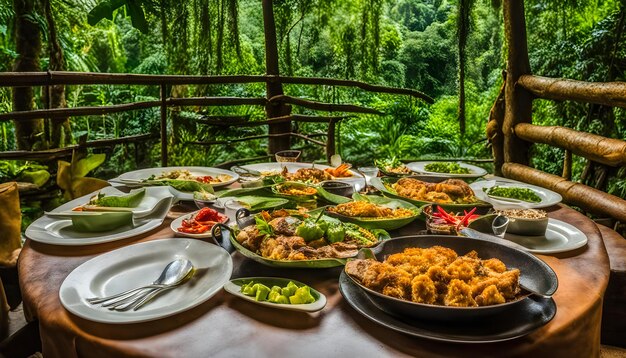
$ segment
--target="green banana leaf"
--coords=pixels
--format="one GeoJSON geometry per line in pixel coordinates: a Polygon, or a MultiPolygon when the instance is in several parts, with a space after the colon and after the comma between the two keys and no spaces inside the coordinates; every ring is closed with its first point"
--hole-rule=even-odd
{"type": "Polygon", "coordinates": [[[254,196],[254,195],[266,197],[272,197],[274,196],[271,190],[271,185],[266,185],[261,187],[247,188],[239,188],[227,190],[219,191],[214,194],[218,197],[231,197],[250,196],[254,196]]]}
{"type": "Polygon", "coordinates": [[[393,230],[407,225],[420,216],[422,209],[406,201],[391,198],[369,195],[363,195],[356,193],[353,196],[353,200],[358,201],[367,201],[379,205],[394,209],[399,208],[405,208],[413,211],[414,215],[402,218],[378,218],[356,217],[351,217],[335,213],[327,210],[327,214],[343,221],[355,223],[367,229],[374,229],[393,230]]]}
{"type": "Polygon", "coordinates": [[[329,192],[320,186],[317,187],[318,193],[318,198],[331,203],[333,204],[337,204],[346,203],[351,201],[349,198],[335,194],[329,192]]]}
{"type": "Polygon", "coordinates": [[[161,186],[171,186],[171,187],[182,192],[188,192],[203,191],[211,193],[215,192],[214,191],[212,185],[207,183],[201,183],[196,181],[190,180],[164,179],[160,179],[158,180],[147,180],[142,183],[146,185],[161,186]]]}
{"type": "Polygon", "coordinates": [[[465,210],[470,210],[475,207],[478,207],[482,211],[486,211],[492,207],[492,204],[476,199],[476,202],[472,203],[455,204],[445,203],[436,203],[427,201],[417,200],[399,195],[397,193],[391,186],[394,183],[400,179],[399,177],[394,178],[388,177],[384,177],[380,178],[373,178],[371,181],[371,185],[382,192],[385,197],[406,201],[420,207],[430,204],[435,204],[440,206],[448,211],[452,211],[457,212],[465,210]]]}
{"type": "Polygon", "coordinates": [[[281,198],[266,197],[254,196],[239,196],[236,200],[243,203],[249,207],[250,212],[258,212],[258,211],[275,209],[284,208],[295,208],[295,204],[291,202],[287,199],[281,198]]]}

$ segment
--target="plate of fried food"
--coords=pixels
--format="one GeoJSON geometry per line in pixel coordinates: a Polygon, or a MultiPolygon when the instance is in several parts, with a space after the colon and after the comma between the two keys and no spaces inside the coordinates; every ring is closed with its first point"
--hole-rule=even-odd
{"type": "Polygon", "coordinates": [[[339,180],[356,179],[361,178],[350,170],[350,164],[344,163],[336,167],[332,167],[327,165],[311,163],[299,163],[271,162],[269,163],[259,163],[240,166],[240,168],[251,173],[256,173],[261,176],[266,178],[277,177],[281,177],[280,181],[295,181],[311,183],[317,183],[328,180],[339,180]]]}
{"type": "Polygon", "coordinates": [[[381,228],[387,230],[397,229],[410,223],[420,216],[421,209],[410,203],[402,200],[371,195],[363,195],[355,193],[352,201],[347,202],[325,208],[327,214],[338,218],[343,221],[356,223],[367,228],[381,228]]]}
{"type": "Polygon", "coordinates": [[[373,178],[371,182],[372,186],[381,191],[383,195],[392,198],[396,198],[410,202],[418,206],[422,206],[428,204],[436,204],[448,210],[452,210],[457,211],[465,209],[469,210],[478,206],[478,211],[482,213],[493,206],[489,203],[478,199],[472,189],[466,182],[461,179],[453,178],[441,180],[441,178],[422,176],[408,176],[410,177],[395,178],[389,177],[373,178]]]}
{"type": "Polygon", "coordinates": [[[493,242],[475,239],[464,239],[453,236],[413,236],[388,240],[372,250],[362,250],[357,259],[349,260],[345,267],[345,272],[367,295],[381,309],[395,316],[442,321],[467,321],[502,314],[517,309],[531,294],[520,287],[529,287],[547,297],[551,296],[558,288],[558,280],[554,271],[544,262],[531,254],[493,242]]]}
{"type": "Polygon", "coordinates": [[[340,266],[344,265],[346,259],[357,255],[359,249],[366,247],[372,247],[389,238],[389,234],[383,229],[367,229],[352,223],[345,223],[324,214],[323,210],[318,210],[307,213],[282,209],[271,212],[264,211],[251,217],[245,217],[237,216],[238,225],[232,228],[219,224],[214,227],[213,231],[214,237],[221,239],[221,246],[231,245],[244,256],[268,266],[294,268],[323,268],[340,266]]]}
{"type": "Polygon", "coordinates": [[[453,178],[477,178],[486,175],[487,171],[480,167],[462,162],[438,161],[418,161],[405,164],[409,169],[417,173],[421,173],[448,177],[453,178]]]}

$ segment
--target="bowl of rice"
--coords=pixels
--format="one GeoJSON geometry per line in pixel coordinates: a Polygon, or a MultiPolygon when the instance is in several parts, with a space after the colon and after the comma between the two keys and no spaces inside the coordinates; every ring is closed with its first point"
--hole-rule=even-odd
{"type": "Polygon", "coordinates": [[[519,235],[538,236],[543,236],[546,232],[549,220],[546,211],[535,209],[510,209],[508,210],[496,210],[497,214],[508,217],[510,221],[506,232],[519,235]]]}

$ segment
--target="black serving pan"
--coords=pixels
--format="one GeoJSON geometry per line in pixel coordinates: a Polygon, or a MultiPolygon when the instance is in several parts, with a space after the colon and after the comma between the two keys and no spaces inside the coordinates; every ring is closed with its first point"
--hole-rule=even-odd
{"type": "MultiPolygon", "coordinates": [[[[498,258],[506,265],[508,269],[516,268],[520,270],[520,284],[530,287],[546,296],[552,295],[558,287],[558,280],[556,274],[545,262],[526,252],[486,240],[464,238],[456,236],[451,236],[431,235],[433,236],[408,236],[387,240],[371,250],[362,250],[359,258],[367,258],[369,254],[374,254],[377,260],[382,261],[389,255],[402,252],[406,248],[412,247],[427,248],[438,245],[449,248],[462,255],[475,250],[481,259],[498,258]]],[[[365,292],[370,300],[383,311],[396,316],[441,321],[465,321],[479,319],[505,313],[511,310],[515,310],[524,305],[524,300],[528,299],[529,293],[523,294],[516,300],[502,304],[478,307],[453,307],[416,303],[387,296],[363,286],[359,281],[347,275],[357,285],[365,292]]]]}

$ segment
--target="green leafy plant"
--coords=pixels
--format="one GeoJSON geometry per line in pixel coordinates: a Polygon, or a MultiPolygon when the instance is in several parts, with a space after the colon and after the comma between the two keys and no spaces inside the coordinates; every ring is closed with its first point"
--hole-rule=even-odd
{"type": "Polygon", "coordinates": [[[92,154],[83,156],[74,151],[71,163],[64,161],[58,161],[57,183],[60,188],[64,190],[64,199],[69,200],[86,195],[109,185],[109,182],[96,178],[86,177],[87,174],[102,164],[106,160],[106,155],[102,154],[92,154]]]}

